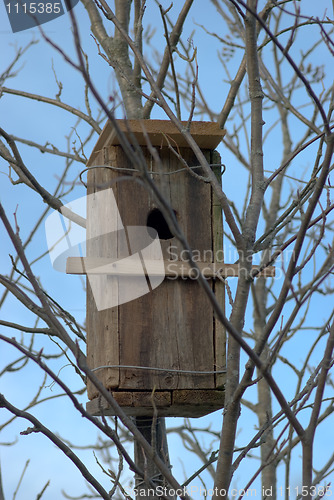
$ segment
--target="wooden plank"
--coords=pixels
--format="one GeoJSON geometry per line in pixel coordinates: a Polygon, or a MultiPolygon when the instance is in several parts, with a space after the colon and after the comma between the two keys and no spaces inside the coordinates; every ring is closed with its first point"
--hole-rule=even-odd
{"type": "MultiPolygon", "coordinates": [[[[172,393],[172,403],[174,406],[183,405],[201,406],[201,405],[210,403],[212,404],[221,405],[223,408],[225,394],[223,390],[208,390],[210,391],[202,390],[174,390],[172,393]],[[207,394],[209,394],[210,398],[207,398],[207,394]]],[[[225,378],[226,376],[224,373],[223,375],[225,378]]]]}
{"type": "MultiPolygon", "coordinates": [[[[175,275],[164,281],[166,295],[162,295],[155,311],[155,320],[158,321],[159,309],[166,308],[164,321],[170,323],[171,327],[164,347],[170,352],[170,366],[179,369],[197,371],[214,371],[213,320],[212,307],[207,296],[195,279],[175,279],[175,275]]],[[[195,251],[197,260],[203,261],[210,259],[212,251],[211,244],[212,239],[211,216],[211,186],[184,171],[178,174],[166,176],[169,181],[169,201],[176,214],[177,219],[182,230],[186,237],[190,247],[195,251]]],[[[178,378],[178,382],[172,389],[214,389],[214,375],[180,374],[178,378]]],[[[180,259],[182,269],[184,269],[184,249],[175,237],[170,244],[167,260],[170,261],[169,271],[173,272],[173,259],[180,259]]],[[[180,163],[173,153],[166,150],[166,165],[171,173],[180,168],[180,163]]],[[[193,153],[188,149],[182,149],[178,151],[190,167],[198,165],[198,161],[193,153]]],[[[199,170],[195,171],[201,175],[204,173],[199,170]]],[[[165,355],[162,350],[161,357],[165,355]]]]}
{"type": "MultiPolygon", "coordinates": [[[[170,120],[126,120],[120,119],[115,121],[120,129],[128,138],[130,142],[133,142],[133,136],[140,146],[147,146],[147,140],[144,134],[144,130],[148,134],[152,145],[157,147],[168,146],[168,139],[173,147],[177,148],[189,146],[182,134],[170,120]]],[[[225,134],[225,130],[220,129],[218,123],[214,122],[195,121],[191,123],[190,133],[200,148],[212,150],[217,147],[225,134]]],[[[103,148],[120,144],[119,139],[111,122],[107,121],[105,126],[95,146],[91,156],[88,161],[87,166],[97,163],[95,161],[97,155],[103,148]]],[[[182,124],[185,129],[187,122],[183,120],[182,124]]]]}
{"type": "MultiPolygon", "coordinates": [[[[168,369],[214,371],[212,332],[212,308],[207,298],[195,280],[168,280],[146,295],[131,302],[122,304],[119,308],[120,357],[122,365],[157,367],[168,369]]],[[[191,245],[202,252],[211,247],[211,209],[210,186],[194,179],[188,172],[184,171],[176,175],[167,175],[157,179],[158,186],[175,211],[178,219],[191,245]],[[205,224],[198,226],[203,211],[208,219],[205,224]],[[202,200],[199,204],[193,200],[202,200]]],[[[214,388],[214,375],[195,375],[172,373],[167,373],[121,369],[119,390],[136,390],[153,389],[160,390],[180,388],[214,388]]],[[[118,203],[124,225],[134,225],[145,226],[150,210],[157,207],[153,197],[141,192],[139,183],[121,183],[118,195],[118,203]]],[[[167,148],[163,148],[160,153],[164,170],[168,173],[179,169],[179,161],[167,148]]],[[[166,260],[171,258],[168,252],[171,248],[180,256],[182,248],[175,237],[162,242],[163,253],[166,260]]],[[[180,152],[192,166],[196,160],[194,156],[188,149],[180,152]]],[[[148,168],[154,168],[151,156],[146,148],[141,148],[147,159],[148,168]]]]}
{"type": "MultiPolygon", "coordinates": [[[[152,351],[154,351],[153,331],[155,326],[152,322],[151,306],[152,291],[129,302],[125,302],[118,306],[119,320],[118,324],[120,335],[120,364],[132,366],[152,366],[152,351]]],[[[117,204],[125,227],[141,226],[145,228],[149,211],[152,203],[149,191],[130,174],[127,181],[120,181],[117,196],[117,204]]],[[[132,389],[140,391],[153,389],[154,387],[161,388],[155,384],[153,373],[142,370],[122,369],[120,373],[119,390],[125,390],[132,389]]],[[[142,278],[128,275],[122,277],[123,286],[130,290],[138,287],[142,278]]],[[[117,152],[117,167],[129,167],[127,157],[120,146],[112,146],[117,152]]],[[[147,242],[142,242],[139,233],[129,248],[131,254],[147,246],[147,242]]],[[[146,282],[148,292],[148,283],[146,282]]]]}
{"type": "MultiPolygon", "coordinates": [[[[214,258],[215,261],[223,259],[223,226],[222,207],[217,197],[212,188],[212,214],[213,236],[213,242],[212,242],[214,258]]],[[[214,316],[214,334],[215,356],[215,370],[218,371],[226,367],[226,330],[223,324],[214,316]]],[[[222,309],[225,315],[225,285],[221,280],[217,279],[214,283],[214,290],[216,298],[222,309]]],[[[221,159],[219,153],[215,151],[210,153],[210,164],[216,164],[221,163],[221,159]]],[[[218,388],[223,386],[225,382],[225,374],[216,374],[216,387],[218,388]]],[[[221,166],[212,168],[220,184],[222,180],[221,175],[221,166]]],[[[225,272],[220,272],[220,276],[225,278],[229,276],[225,267],[225,272]]],[[[237,273],[239,273],[239,269],[237,266],[237,273]]]]}
{"type": "MultiPolygon", "coordinates": [[[[66,273],[71,274],[87,274],[125,276],[143,276],[143,267],[140,260],[123,259],[118,261],[112,261],[108,258],[90,257],[69,257],[67,260],[66,273]]],[[[190,266],[189,262],[172,260],[168,261],[163,261],[164,266],[161,265],[161,261],[153,260],[145,260],[146,268],[149,268],[149,276],[164,276],[172,278],[180,277],[194,279],[198,276],[198,271],[190,266]]],[[[238,277],[240,272],[239,264],[233,264],[202,262],[196,262],[202,275],[207,278],[213,278],[219,276],[224,278],[231,277],[238,277]]],[[[255,276],[268,277],[275,277],[275,266],[268,266],[255,276]]],[[[261,267],[254,264],[251,269],[255,272],[261,267]]]]}
{"type": "MultiPolygon", "coordinates": [[[[181,417],[198,418],[224,407],[224,391],[218,390],[175,390],[173,391],[158,391],[154,392],[154,401],[158,416],[173,417],[181,417]]],[[[131,392],[122,391],[120,392],[111,392],[112,395],[128,416],[152,416],[154,411],[152,404],[152,393],[148,392],[131,392]]],[[[105,399],[96,397],[86,404],[86,409],[91,415],[98,416],[115,416],[115,412],[111,408],[105,399]]]]}

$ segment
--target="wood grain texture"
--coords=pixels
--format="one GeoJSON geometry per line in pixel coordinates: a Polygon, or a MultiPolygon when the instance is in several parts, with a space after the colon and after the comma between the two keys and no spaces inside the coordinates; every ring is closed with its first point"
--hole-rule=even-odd
{"type": "MultiPolygon", "coordinates": [[[[198,284],[190,279],[164,280],[158,288],[134,301],[119,306],[119,329],[121,333],[120,352],[120,364],[125,365],[156,367],[177,370],[209,371],[214,370],[213,359],[213,341],[212,337],[213,317],[208,299],[198,284]]],[[[211,189],[209,185],[200,182],[184,171],[177,174],[163,176],[156,181],[164,196],[176,213],[177,219],[187,237],[191,247],[202,253],[211,246],[211,189]]],[[[214,387],[214,376],[197,374],[191,375],[170,373],[166,374],[123,369],[120,375],[120,390],[129,389],[139,390],[214,387]]],[[[118,193],[118,203],[124,225],[145,226],[150,210],[158,207],[149,193],[143,191],[143,187],[134,182],[130,189],[125,188],[118,193]]],[[[159,152],[166,173],[178,170],[180,166],[178,159],[165,147],[159,152]]],[[[164,259],[170,258],[171,253],[180,257],[182,249],[175,237],[162,242],[164,259]]],[[[196,160],[188,149],[181,150],[182,155],[190,165],[197,164],[196,160]]],[[[151,157],[147,150],[143,148],[149,167],[151,164],[151,157]]]]}
{"type": "MultiPolygon", "coordinates": [[[[66,273],[71,274],[87,274],[123,276],[142,276],[143,272],[143,266],[140,260],[130,262],[123,259],[116,261],[108,258],[84,257],[68,257],[66,267],[66,273]]],[[[159,260],[145,260],[144,263],[150,270],[148,276],[165,276],[168,278],[174,278],[178,277],[196,280],[199,272],[186,261],[168,260],[163,261],[163,268],[159,260]]],[[[232,277],[238,277],[240,273],[240,269],[238,264],[228,264],[220,262],[213,263],[207,262],[196,262],[200,272],[205,278],[232,277]]],[[[255,277],[275,277],[275,266],[268,266],[259,272],[255,277]]],[[[257,265],[252,265],[253,273],[261,268],[257,265]]]]}
{"type": "MultiPolygon", "coordinates": [[[[224,405],[224,391],[218,390],[211,390],[207,391],[197,390],[175,390],[170,392],[166,391],[156,391],[153,396],[152,393],[140,392],[131,392],[115,391],[110,393],[128,416],[153,416],[153,411],[152,398],[154,399],[154,403],[158,416],[165,417],[183,417],[196,418],[204,416],[214,411],[222,409],[224,405]]],[[[106,415],[107,416],[115,416],[115,413],[104,398],[97,397],[86,404],[86,408],[89,413],[96,416],[106,415]]]]}
{"type": "MultiPolygon", "coordinates": [[[[221,262],[215,262],[218,260],[224,260],[223,235],[223,227],[222,208],[218,199],[212,189],[212,210],[213,240],[212,244],[214,252],[215,267],[223,266],[221,262]]],[[[215,355],[215,367],[217,371],[219,371],[226,366],[226,331],[224,325],[214,316],[214,333],[215,355]]],[[[225,285],[221,280],[217,279],[214,283],[214,290],[216,298],[222,309],[225,315],[225,285]]],[[[216,152],[210,152],[210,164],[216,164],[221,162],[220,155],[216,152]]],[[[222,387],[225,382],[225,374],[216,374],[216,387],[222,387]]],[[[229,277],[229,270],[231,270],[231,265],[227,264],[223,264],[224,268],[220,271],[220,275],[224,278],[229,277]]],[[[221,182],[221,167],[214,167],[214,172],[220,184],[221,182]]],[[[239,273],[239,266],[237,266],[237,276],[239,273]]]]}
{"type": "MultiPolygon", "coordinates": [[[[94,368],[105,365],[119,365],[119,343],[118,320],[118,309],[114,308],[98,311],[89,281],[87,280],[87,356],[89,367],[94,368]]],[[[87,194],[93,196],[88,196],[87,209],[87,238],[86,249],[88,257],[105,257],[113,259],[117,258],[117,253],[111,244],[109,234],[99,234],[105,230],[107,233],[110,215],[107,204],[98,203],[94,195],[111,186],[112,182],[109,171],[105,169],[92,169],[88,172],[87,181],[87,194]]],[[[119,369],[103,369],[96,372],[98,377],[105,387],[118,387],[119,381],[119,369]]],[[[87,386],[89,400],[99,393],[89,380],[87,386]]],[[[107,281],[114,280],[117,288],[116,278],[104,276],[105,283],[100,285],[102,291],[107,281]]],[[[105,162],[106,158],[101,156],[97,158],[98,165],[105,162]]]]}
{"type": "MultiPolygon", "coordinates": [[[[168,141],[175,147],[187,147],[188,145],[183,136],[176,127],[170,120],[124,120],[120,119],[116,121],[120,129],[128,138],[130,141],[133,136],[140,146],[147,146],[147,142],[143,132],[145,130],[149,136],[152,145],[160,147],[168,145],[168,141]]],[[[200,148],[211,150],[215,149],[225,135],[225,130],[222,130],[216,122],[209,122],[197,121],[191,123],[190,133],[200,148]]],[[[112,124],[108,121],[104,127],[102,132],[98,140],[88,161],[87,166],[96,165],[96,157],[106,146],[119,145],[120,143],[112,124]]],[[[187,122],[182,122],[183,126],[187,127],[187,122]]]]}

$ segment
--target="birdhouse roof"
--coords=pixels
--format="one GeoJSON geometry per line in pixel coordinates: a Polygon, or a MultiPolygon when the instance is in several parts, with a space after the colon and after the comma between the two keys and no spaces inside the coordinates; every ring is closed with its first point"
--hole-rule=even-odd
{"type": "MultiPolygon", "coordinates": [[[[158,147],[167,146],[168,142],[175,147],[190,147],[183,135],[170,120],[125,120],[121,119],[116,121],[121,131],[125,133],[131,143],[131,137],[135,137],[137,143],[141,146],[147,146],[147,135],[152,145],[158,147]]],[[[193,121],[190,126],[190,132],[197,144],[202,149],[214,150],[218,145],[225,134],[225,130],[221,129],[217,122],[193,121]]],[[[88,166],[92,164],[97,154],[104,148],[121,144],[116,132],[111,122],[108,120],[103,129],[88,161],[88,166]]],[[[187,122],[183,121],[183,126],[187,127],[187,122]]]]}

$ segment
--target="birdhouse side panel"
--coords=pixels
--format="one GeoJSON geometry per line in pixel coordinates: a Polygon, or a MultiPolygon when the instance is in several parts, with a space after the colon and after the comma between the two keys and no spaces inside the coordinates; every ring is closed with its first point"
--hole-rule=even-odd
{"type": "MultiPolygon", "coordinates": [[[[159,286],[132,300],[124,300],[123,294],[130,290],[136,295],[136,290],[142,286],[141,278],[133,276],[122,277],[122,287],[118,287],[118,280],[111,275],[103,277],[118,297],[119,305],[102,311],[97,310],[89,282],[87,286],[87,349],[88,361],[106,388],[127,391],[136,390],[211,389],[222,386],[222,378],[212,372],[221,368],[225,360],[225,334],[214,317],[212,306],[196,278],[183,278],[175,275],[167,277],[159,286]]],[[[112,146],[102,150],[95,158],[96,165],[109,164],[112,168],[92,168],[88,173],[88,195],[112,188],[122,224],[118,233],[116,249],[109,227],[115,228],[115,223],[110,220],[110,209],[107,198],[100,208],[93,198],[88,208],[87,242],[87,256],[121,259],[137,253],[147,246],[149,230],[147,226],[149,214],[161,208],[153,194],[146,188],[137,172],[130,173],[132,167],[120,146],[112,146]]],[[[203,262],[215,261],[215,251],[222,243],[221,209],[217,205],[210,185],[192,175],[168,148],[158,149],[162,165],[156,165],[147,149],[142,148],[150,175],[174,211],[176,218],[192,249],[196,261],[203,262]]],[[[187,261],[186,252],[177,239],[171,235],[160,240],[164,262],[173,269],[175,262],[187,261]]],[[[178,150],[189,166],[194,167],[193,172],[201,174],[197,160],[188,148],[178,150]]],[[[222,301],[220,285],[209,278],[208,282],[222,301]]],[[[89,399],[96,397],[98,392],[88,384],[89,399]]],[[[212,153],[208,151],[206,155],[211,162],[212,153]]],[[[160,258],[152,252],[151,259],[160,258]]],[[[150,276],[146,284],[150,289],[150,276]]]]}

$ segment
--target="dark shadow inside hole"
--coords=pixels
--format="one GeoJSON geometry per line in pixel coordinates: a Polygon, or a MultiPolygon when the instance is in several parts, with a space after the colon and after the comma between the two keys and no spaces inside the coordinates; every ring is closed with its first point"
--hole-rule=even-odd
{"type": "MultiPolygon", "coordinates": [[[[170,230],[167,222],[164,217],[162,213],[158,208],[154,208],[149,212],[147,219],[147,227],[155,229],[157,231],[159,239],[167,240],[173,238],[174,236],[170,230]]],[[[175,216],[176,214],[175,210],[174,212],[175,216]]]]}

